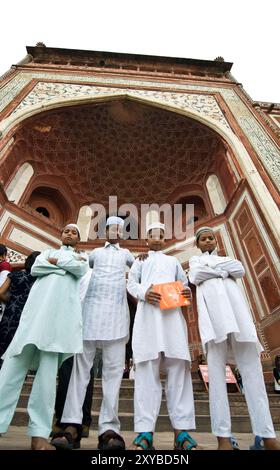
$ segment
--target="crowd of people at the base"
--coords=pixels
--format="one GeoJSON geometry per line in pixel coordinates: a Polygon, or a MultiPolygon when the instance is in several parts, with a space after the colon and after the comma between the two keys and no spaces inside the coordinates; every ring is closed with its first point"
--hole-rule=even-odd
{"type": "MultiPolygon", "coordinates": [[[[161,372],[165,373],[165,389],[168,411],[174,434],[173,448],[177,450],[198,450],[199,446],[190,433],[196,426],[187,325],[180,307],[164,310],[159,305],[162,296],[153,289],[154,284],[182,281],[181,295],[192,301],[190,283],[196,286],[196,294],[200,337],[208,366],[210,415],[212,432],[217,438],[219,451],[237,449],[238,445],[231,431],[231,419],[226,386],[225,364],[235,362],[242,377],[242,388],[246,398],[253,432],[259,448],[280,450],[272,422],[260,358],[261,347],[252,318],[237,282],[245,274],[242,262],[218,254],[215,233],[211,227],[200,227],[194,238],[201,254],[190,258],[188,276],[176,258],[165,254],[165,226],[158,222],[148,225],[146,235],[147,253],[136,258],[128,250],[121,247],[123,220],[116,216],[107,218],[105,246],[94,249],[89,255],[78,250],[80,232],[77,224],[68,224],[63,228],[60,249],[50,248],[42,253],[34,252],[26,259],[24,270],[11,272],[11,265],[6,261],[7,249],[0,244],[0,295],[2,319],[0,323],[0,350],[3,362],[0,372],[0,433],[6,433],[13,417],[25,378],[29,370],[36,371],[28,404],[29,423],[28,430],[33,450],[71,449],[80,447],[81,438],[87,435],[91,419],[94,368],[94,360],[98,353],[102,358],[102,382],[103,396],[98,425],[98,450],[126,449],[126,444],[121,434],[118,413],[119,394],[124,371],[129,374],[129,360],[126,356],[126,346],[131,332],[127,291],[137,305],[132,334],[133,370],[135,386],[134,403],[134,429],[137,434],[129,449],[142,450],[154,450],[154,434],[162,397],[161,372]],[[56,421],[53,426],[54,408],[56,421]]],[[[279,355],[274,372],[276,392],[280,388],[279,355]]]]}

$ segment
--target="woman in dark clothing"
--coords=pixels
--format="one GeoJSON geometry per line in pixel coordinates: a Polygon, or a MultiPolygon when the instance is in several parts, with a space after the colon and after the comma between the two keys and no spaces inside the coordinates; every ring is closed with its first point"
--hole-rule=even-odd
{"type": "Polygon", "coordinates": [[[275,358],[275,366],[273,370],[274,380],[274,387],[275,393],[276,393],[280,394],[280,355],[277,355],[275,358]]]}
{"type": "Polygon", "coordinates": [[[41,252],[35,251],[26,258],[24,270],[16,271],[9,274],[6,280],[0,289],[0,300],[6,302],[6,306],[0,325],[0,358],[5,352],[14,336],[15,333],[18,327],[22,311],[28,297],[31,288],[36,278],[30,274],[31,268],[36,258],[41,252]]]}

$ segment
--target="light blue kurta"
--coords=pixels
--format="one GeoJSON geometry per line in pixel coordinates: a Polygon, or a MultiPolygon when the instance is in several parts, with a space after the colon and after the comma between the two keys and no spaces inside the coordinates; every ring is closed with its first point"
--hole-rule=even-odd
{"type": "MultiPolygon", "coordinates": [[[[59,365],[70,355],[83,352],[82,333],[82,323],[81,306],[79,295],[80,279],[88,270],[88,261],[82,260],[80,254],[76,253],[72,247],[63,246],[59,249],[49,249],[38,256],[30,273],[37,278],[32,288],[22,313],[18,329],[4,357],[11,357],[20,354],[25,346],[33,343],[39,350],[60,353],[59,365]],[[53,265],[47,261],[50,257],[58,259],[57,265],[53,265]]],[[[32,368],[37,369],[36,358],[32,368]]]]}

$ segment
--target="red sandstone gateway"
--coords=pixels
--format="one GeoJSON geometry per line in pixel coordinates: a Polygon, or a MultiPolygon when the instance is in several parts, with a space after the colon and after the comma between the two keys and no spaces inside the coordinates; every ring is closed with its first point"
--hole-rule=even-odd
{"type": "MultiPolygon", "coordinates": [[[[39,42],[36,47],[27,47],[27,55],[20,63],[12,67],[1,79],[0,96],[0,222],[1,241],[9,248],[9,261],[20,262],[32,251],[58,246],[61,229],[68,221],[76,221],[82,229],[81,249],[90,250],[103,244],[103,240],[91,240],[92,203],[104,205],[105,221],[109,195],[117,196],[119,204],[133,203],[138,207],[142,204],[194,204],[194,217],[191,221],[183,214],[183,224],[194,223],[195,229],[207,224],[213,227],[217,236],[219,253],[240,259],[245,265],[247,274],[242,285],[260,337],[264,345],[263,363],[267,380],[271,380],[272,359],[279,351],[280,308],[278,259],[280,254],[278,225],[279,217],[279,170],[276,164],[279,157],[279,141],[280,104],[254,102],[231,75],[232,64],[219,57],[213,61],[67,49],[50,48],[39,42]]],[[[168,240],[166,252],[176,256],[187,270],[194,248],[192,237],[177,243],[175,239],[168,240]]],[[[200,354],[200,339],[198,333],[195,297],[186,319],[188,324],[190,348],[194,359],[200,354]]],[[[146,252],[145,240],[124,240],[123,245],[135,253],[146,252]]]]}

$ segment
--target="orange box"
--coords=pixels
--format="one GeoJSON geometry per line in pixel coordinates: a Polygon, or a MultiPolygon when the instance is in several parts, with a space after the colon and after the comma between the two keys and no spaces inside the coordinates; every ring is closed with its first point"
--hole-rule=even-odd
{"type": "Polygon", "coordinates": [[[181,292],[184,288],[182,281],[175,281],[167,283],[157,284],[153,286],[153,291],[157,292],[157,293],[161,294],[161,299],[159,305],[161,310],[165,310],[190,305],[190,301],[183,296],[181,292]]]}

